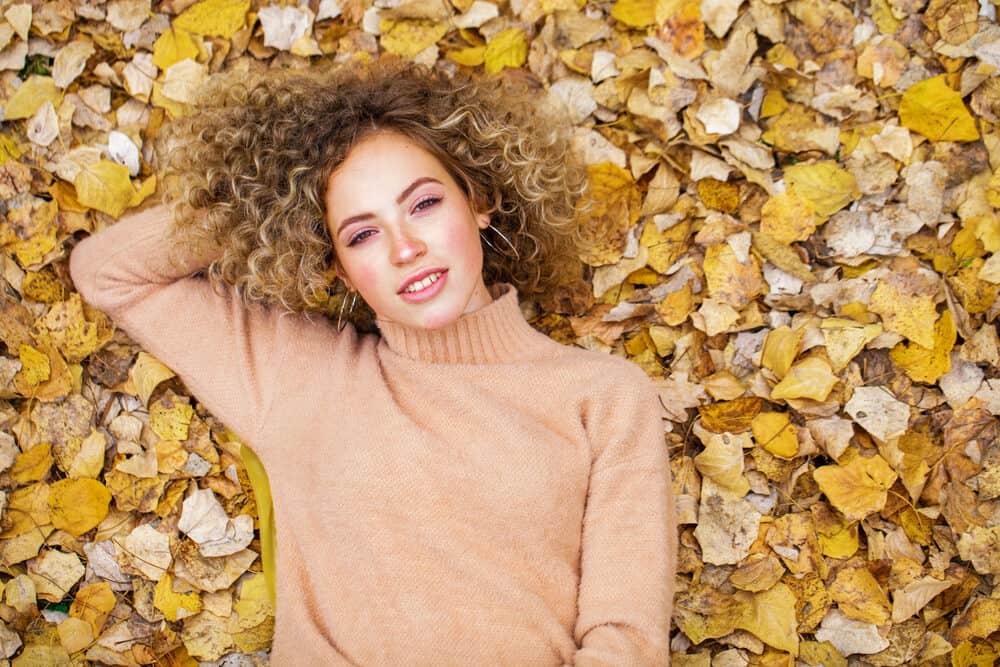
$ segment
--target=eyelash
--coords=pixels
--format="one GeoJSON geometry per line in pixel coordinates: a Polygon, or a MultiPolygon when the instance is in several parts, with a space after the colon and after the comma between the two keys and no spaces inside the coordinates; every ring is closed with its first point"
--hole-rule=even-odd
{"type": "MultiPolygon", "coordinates": [[[[442,198],[434,196],[432,196],[421,200],[414,207],[414,211],[422,211],[437,203],[442,198]],[[432,203],[429,206],[420,209],[421,205],[428,202],[432,203]]],[[[347,245],[350,247],[368,237],[365,234],[374,230],[364,230],[350,239],[347,245]]]]}

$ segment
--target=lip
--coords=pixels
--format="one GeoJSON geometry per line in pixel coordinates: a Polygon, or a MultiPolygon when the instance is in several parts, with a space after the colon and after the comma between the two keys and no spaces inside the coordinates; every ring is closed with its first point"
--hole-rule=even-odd
{"type": "Polygon", "coordinates": [[[447,271],[447,269],[440,267],[434,267],[422,270],[412,275],[406,279],[399,289],[398,294],[403,294],[405,289],[414,282],[421,280],[434,273],[447,271]]]}
{"type": "Polygon", "coordinates": [[[416,292],[404,292],[399,295],[405,300],[410,303],[421,303],[433,298],[444,289],[445,283],[447,281],[448,273],[446,269],[437,280],[427,287],[416,292]]]}

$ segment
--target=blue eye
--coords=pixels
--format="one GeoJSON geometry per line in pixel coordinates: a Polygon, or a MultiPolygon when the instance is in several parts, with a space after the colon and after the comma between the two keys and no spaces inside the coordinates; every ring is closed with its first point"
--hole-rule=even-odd
{"type": "MultiPolygon", "coordinates": [[[[433,196],[422,200],[414,206],[414,211],[420,211],[425,210],[439,202],[442,198],[433,196]],[[428,206],[423,206],[424,204],[428,204],[428,206]]],[[[372,230],[365,230],[350,239],[348,247],[353,246],[357,242],[363,241],[372,230]]]]}

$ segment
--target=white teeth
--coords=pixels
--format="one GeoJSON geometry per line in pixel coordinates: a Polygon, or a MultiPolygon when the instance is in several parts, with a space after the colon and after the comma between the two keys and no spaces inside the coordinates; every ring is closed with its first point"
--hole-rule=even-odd
{"type": "Polygon", "coordinates": [[[438,272],[428,276],[424,279],[409,286],[404,292],[414,292],[425,288],[437,280],[441,276],[442,272],[438,272]]]}

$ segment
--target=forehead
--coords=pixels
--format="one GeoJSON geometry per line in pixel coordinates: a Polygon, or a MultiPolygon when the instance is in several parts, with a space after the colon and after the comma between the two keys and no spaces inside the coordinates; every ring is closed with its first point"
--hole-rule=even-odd
{"type": "Polygon", "coordinates": [[[344,161],[331,173],[328,184],[330,190],[337,189],[341,186],[356,180],[366,180],[376,177],[382,187],[405,180],[407,184],[419,175],[428,175],[440,177],[447,174],[445,167],[434,155],[417,142],[398,132],[389,130],[380,130],[365,137],[352,147],[344,161]]]}

